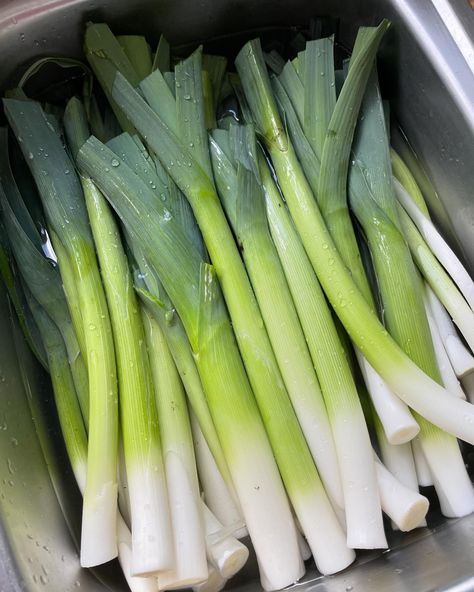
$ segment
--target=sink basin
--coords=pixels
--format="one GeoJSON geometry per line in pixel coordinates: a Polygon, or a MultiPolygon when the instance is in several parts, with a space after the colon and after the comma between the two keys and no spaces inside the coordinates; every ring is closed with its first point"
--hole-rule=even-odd
{"type": "MultiPolygon", "coordinates": [[[[313,16],[328,16],[338,19],[340,44],[351,48],[358,26],[375,24],[385,16],[393,22],[380,51],[383,92],[391,102],[394,124],[393,143],[432,183],[428,201],[444,234],[474,272],[474,45],[474,14],[467,0],[381,0],[321,0],[317,2],[273,0],[135,0],[0,0],[0,89],[13,87],[23,69],[41,56],[60,55],[80,57],[83,27],[87,20],[107,21],[117,33],[145,33],[154,44],[162,31],[177,48],[205,41],[215,50],[221,45],[232,49],[232,40],[240,41],[272,28],[280,30],[305,26],[313,16]]],[[[48,378],[30,352],[11,310],[2,284],[0,287],[0,592],[28,591],[69,592],[125,591],[127,587],[115,562],[95,570],[81,570],[76,547],[80,532],[81,502],[61,439],[48,378]]],[[[433,503],[427,527],[405,535],[393,533],[388,551],[360,553],[357,563],[334,577],[320,577],[313,567],[296,587],[319,592],[427,592],[433,590],[474,591],[474,515],[459,520],[444,520],[433,503]]],[[[247,591],[260,589],[255,563],[251,561],[231,587],[247,591]]]]}

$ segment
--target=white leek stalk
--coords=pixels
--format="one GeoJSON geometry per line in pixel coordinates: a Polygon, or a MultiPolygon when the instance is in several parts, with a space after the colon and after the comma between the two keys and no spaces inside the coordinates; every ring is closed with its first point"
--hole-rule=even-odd
{"type": "Polygon", "coordinates": [[[417,477],[419,485],[423,487],[434,486],[433,478],[424,453],[420,443],[419,439],[416,438],[411,442],[417,477]]]}
{"type": "Polygon", "coordinates": [[[245,527],[242,514],[235,502],[219,470],[193,411],[189,409],[193,439],[199,478],[203,492],[205,502],[219,521],[226,527],[232,527],[235,538],[242,538],[248,535],[248,531],[245,527]]]}
{"type": "Polygon", "coordinates": [[[426,314],[431,334],[436,360],[442,381],[448,392],[454,396],[462,399],[466,399],[465,394],[455,373],[449,357],[447,353],[437,324],[434,318],[427,294],[429,287],[425,284],[424,299],[426,314]]]}
{"type": "MultiPolygon", "coordinates": [[[[418,481],[411,443],[410,442],[398,445],[393,445],[389,443],[386,437],[382,426],[375,413],[373,415],[377,437],[383,463],[395,478],[406,487],[414,492],[418,492],[418,481]]],[[[392,527],[395,531],[400,527],[392,521],[392,527]]],[[[423,519],[418,526],[426,526],[426,520],[423,519]]]]}
{"type": "Polygon", "coordinates": [[[404,235],[416,264],[433,291],[445,307],[453,321],[465,339],[470,349],[474,352],[474,313],[462,294],[448,274],[432,252],[414,223],[401,205],[399,205],[398,212],[400,221],[404,235]]]}
{"type": "Polygon", "coordinates": [[[192,587],[193,592],[219,592],[226,586],[227,580],[223,578],[217,569],[210,563],[208,566],[208,576],[207,580],[203,582],[192,587]]]}
{"type": "Polygon", "coordinates": [[[397,198],[409,215],[434,254],[452,278],[455,283],[472,309],[474,308],[474,283],[468,273],[459,259],[443,238],[431,221],[424,215],[399,181],[395,177],[394,184],[397,198]]]}
{"type": "Polygon", "coordinates": [[[245,564],[249,556],[249,552],[248,548],[237,540],[231,533],[231,529],[225,528],[219,521],[206,505],[202,503],[203,512],[206,537],[206,547],[208,560],[219,572],[223,578],[229,579],[235,575],[245,564]]]}
{"type": "Polygon", "coordinates": [[[382,507],[384,511],[393,521],[401,531],[409,531],[419,526],[421,522],[425,519],[429,506],[429,502],[427,498],[415,491],[407,487],[394,477],[377,458],[375,463],[381,499],[382,507]]]}
{"type": "Polygon", "coordinates": [[[161,428],[163,457],[166,472],[174,545],[174,566],[169,572],[161,572],[158,577],[160,589],[171,589],[191,586],[207,579],[207,564],[205,552],[205,541],[199,487],[187,407],[183,388],[175,365],[159,325],[144,308],[143,318],[154,382],[159,424],[161,428]]]}
{"type": "Polygon", "coordinates": [[[445,348],[457,377],[461,378],[474,371],[474,357],[460,338],[448,312],[430,287],[426,284],[425,289],[431,311],[437,326],[445,348]]]}

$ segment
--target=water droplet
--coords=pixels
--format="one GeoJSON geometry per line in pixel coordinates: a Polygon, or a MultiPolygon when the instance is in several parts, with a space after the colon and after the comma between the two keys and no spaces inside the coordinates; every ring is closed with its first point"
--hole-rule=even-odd
{"type": "Polygon", "coordinates": [[[183,99],[186,100],[190,100],[191,98],[192,97],[188,94],[184,94],[186,95],[183,95],[183,99]]]}
{"type": "Polygon", "coordinates": [[[120,164],[119,160],[115,158],[114,157],[111,161],[111,165],[114,167],[118,167],[120,164]]]}
{"type": "Polygon", "coordinates": [[[29,160],[33,160],[34,156],[32,152],[30,151],[28,154],[28,158],[29,160]]]}
{"type": "Polygon", "coordinates": [[[48,578],[46,576],[42,575],[40,577],[40,582],[44,585],[48,584],[48,578]]]}
{"type": "Polygon", "coordinates": [[[327,250],[329,245],[327,243],[323,243],[322,248],[325,250],[327,250]]]}
{"type": "Polygon", "coordinates": [[[12,437],[11,439],[11,443],[13,447],[17,447],[18,445],[18,440],[16,438],[12,437]]]}
{"type": "Polygon", "coordinates": [[[96,325],[92,323],[89,324],[89,329],[92,330],[96,330],[96,325]]]}
{"type": "Polygon", "coordinates": [[[352,585],[348,585],[347,587],[346,585],[345,591],[347,592],[351,592],[353,590],[353,586],[352,585]]]}

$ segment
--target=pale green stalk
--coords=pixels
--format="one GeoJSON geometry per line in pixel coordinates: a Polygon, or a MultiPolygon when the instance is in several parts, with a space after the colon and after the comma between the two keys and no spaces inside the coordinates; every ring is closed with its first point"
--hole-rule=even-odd
{"type": "Polygon", "coordinates": [[[474,311],[474,282],[470,275],[456,254],[447,243],[430,219],[425,216],[397,179],[394,179],[394,188],[398,200],[412,219],[433,253],[449,274],[471,307],[474,311]]]}
{"type": "Polygon", "coordinates": [[[416,181],[408,167],[399,154],[392,148],[390,148],[390,155],[393,174],[403,186],[422,212],[427,218],[431,218],[422,193],[416,181]]]}
{"type": "Polygon", "coordinates": [[[404,237],[408,244],[413,258],[425,279],[449,313],[457,327],[466,340],[470,348],[474,352],[474,313],[453,281],[436,258],[413,222],[400,204],[397,209],[404,237]]]}
{"type": "Polygon", "coordinates": [[[394,126],[391,132],[391,142],[396,148],[398,153],[406,164],[414,178],[423,196],[424,201],[429,210],[431,216],[443,233],[448,239],[450,244],[454,246],[457,252],[463,254],[463,247],[459,239],[447,209],[429,177],[428,172],[419,157],[415,154],[406,137],[398,126],[394,126]]]}
{"type": "Polygon", "coordinates": [[[201,68],[202,58],[202,47],[199,47],[190,57],[176,65],[175,70],[176,100],[177,133],[183,144],[187,146],[190,154],[212,181],[213,177],[209,151],[207,129],[205,124],[204,105],[202,89],[202,72],[201,68]]]}
{"type": "Polygon", "coordinates": [[[71,318],[82,355],[86,358],[86,348],[84,328],[81,309],[80,308],[79,296],[73,270],[67,253],[56,234],[53,230],[49,230],[51,241],[56,255],[62,281],[62,285],[66,298],[71,318]]]}
{"type": "Polygon", "coordinates": [[[272,50],[269,52],[264,52],[264,58],[267,65],[275,74],[280,75],[285,65],[285,61],[281,55],[276,50],[272,50]]]}
{"type": "Polygon", "coordinates": [[[86,481],[87,449],[87,434],[83,422],[81,411],[75,389],[71,371],[68,362],[68,356],[65,344],[59,330],[54,322],[31,294],[28,298],[29,306],[38,325],[48,358],[48,364],[53,390],[54,398],[68,457],[76,480],[81,491],[83,493],[86,481]]]}
{"type": "Polygon", "coordinates": [[[77,284],[85,334],[90,404],[87,476],[83,510],[81,560],[83,566],[92,566],[109,560],[117,556],[116,525],[118,405],[114,348],[106,300],[100,277],[81,186],[73,165],[64,149],[60,139],[45,117],[39,105],[32,102],[4,100],[5,111],[17,137],[22,138],[21,147],[37,185],[49,223],[67,252],[77,284]]]}
{"type": "Polygon", "coordinates": [[[206,115],[206,119],[208,123],[207,129],[216,128],[216,112],[226,71],[227,67],[227,59],[223,56],[207,54],[203,54],[202,59],[202,69],[204,96],[208,111],[206,115]]]}
{"type": "MultiPolygon", "coordinates": [[[[315,271],[335,311],[343,323],[351,338],[371,364],[387,383],[403,400],[431,421],[450,432],[470,442],[474,441],[474,411],[469,404],[446,395],[446,391],[418,369],[390,337],[359,290],[336,248],[282,125],[271,92],[269,80],[262,73],[264,66],[258,46],[254,43],[244,47],[237,59],[237,65],[251,108],[276,170],[279,182],[296,226],[315,271]],[[466,418],[472,418],[472,425],[466,418]]],[[[327,136],[339,140],[334,147],[335,162],[329,163],[330,150],[327,157],[326,187],[331,176],[332,193],[341,189],[345,192],[348,157],[340,158],[335,149],[347,143],[345,137],[340,137],[337,131],[330,129],[327,136]]],[[[377,29],[371,31],[369,44],[366,50],[360,52],[357,62],[353,67],[356,72],[372,64],[374,52],[387,26],[385,22],[377,29]]]]}

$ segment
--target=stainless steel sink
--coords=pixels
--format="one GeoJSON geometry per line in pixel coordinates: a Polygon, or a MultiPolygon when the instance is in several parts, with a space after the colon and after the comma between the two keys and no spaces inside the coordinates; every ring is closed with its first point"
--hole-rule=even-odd
{"type": "MultiPolygon", "coordinates": [[[[474,271],[474,64],[473,60],[474,14],[466,0],[363,0],[292,0],[134,0],[0,0],[0,89],[14,85],[21,68],[43,55],[80,56],[83,25],[88,20],[106,20],[119,32],[145,32],[154,42],[161,31],[178,47],[198,41],[223,38],[245,31],[248,38],[264,28],[306,25],[312,16],[330,16],[340,18],[340,42],[350,48],[359,24],[375,24],[385,15],[394,23],[385,40],[380,57],[385,93],[391,100],[394,115],[434,185],[431,201],[444,232],[474,271]]],[[[116,564],[111,564],[93,572],[79,569],[77,550],[80,515],[80,500],[62,444],[47,377],[33,358],[11,313],[5,293],[0,285],[0,592],[39,591],[57,592],[127,590],[116,564]]],[[[446,521],[433,509],[428,527],[407,535],[393,535],[389,552],[362,553],[356,565],[336,576],[322,579],[311,569],[299,587],[320,592],[365,591],[427,592],[433,590],[474,591],[474,517],[446,521]]],[[[255,566],[252,562],[234,585],[247,590],[259,588],[255,566]]],[[[397,133],[392,140],[402,147],[397,133]]]]}

